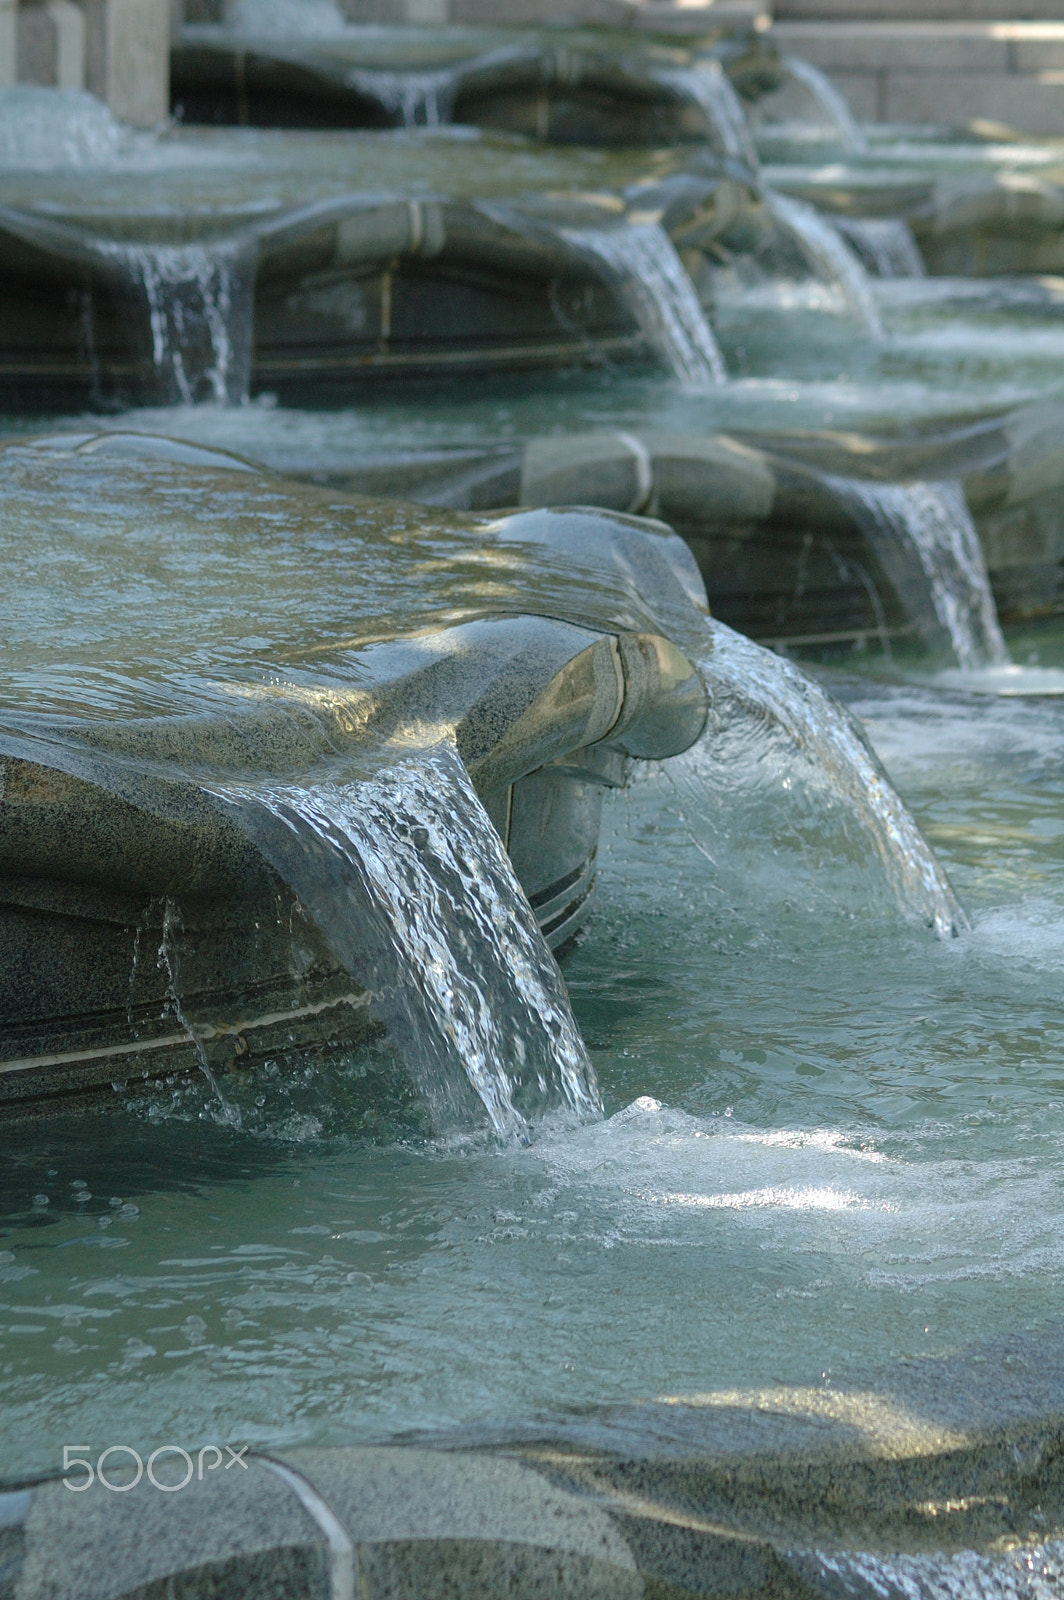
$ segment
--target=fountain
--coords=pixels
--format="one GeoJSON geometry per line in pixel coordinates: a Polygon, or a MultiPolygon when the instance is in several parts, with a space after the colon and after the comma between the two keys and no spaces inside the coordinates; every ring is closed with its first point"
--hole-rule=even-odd
{"type": "Polygon", "coordinates": [[[441,1127],[480,1101],[499,1132],[513,1132],[541,1101],[593,1109],[597,1091],[542,935],[558,945],[578,927],[590,891],[602,787],[625,782],[626,759],[667,756],[692,742],[705,720],[700,678],[661,632],[697,608],[700,587],[683,543],[656,525],[546,512],[472,521],[286,487],[231,458],[142,436],[64,436],[8,447],[2,464],[8,582],[39,599],[11,645],[4,728],[2,822],[7,950],[0,1091],[8,1108],[71,1099],[199,1062],[227,1106],[218,1071],[240,1059],[364,1036],[371,1018],[387,1023],[441,1127]],[[95,595],[94,625],[60,665],[46,664],[57,630],[72,626],[67,600],[49,614],[25,554],[31,545],[78,574],[77,604],[95,595]],[[228,586],[210,576],[221,560],[240,560],[249,618],[227,629],[228,586]],[[260,516],[276,530],[266,543],[253,531],[260,516]],[[416,576],[427,567],[436,575],[430,598],[416,576]],[[156,570],[179,555],[179,570],[166,582],[156,570]],[[76,517],[90,519],[73,545],[68,531],[76,517]],[[502,846],[522,873],[526,902],[502,846]]]}
{"type": "Polygon", "coordinates": [[[343,27],[336,18],[328,31],[295,38],[290,31],[271,37],[268,20],[249,8],[232,25],[187,25],[172,58],[172,94],[182,121],[278,127],[415,127],[454,122],[514,132],[557,143],[643,146],[709,139],[719,153],[756,166],[756,155],[730,78],[751,96],[776,82],[774,53],[750,22],[717,22],[692,41],[635,39],[630,34],[568,30],[562,40],[556,29],[343,27]]]}
{"type": "MultiPolygon", "coordinates": [[[[548,152],[514,140],[452,131],[370,135],[255,133],[225,130],[142,137],[100,169],[89,159],[59,163],[32,142],[0,176],[0,232],[5,242],[4,279],[8,315],[0,345],[7,380],[24,406],[238,400],[251,390],[334,397],[370,380],[647,357],[647,340],[671,360],[673,328],[648,318],[609,259],[609,231],[622,227],[625,245],[653,239],[700,349],[693,359],[705,359],[712,339],[663,230],[675,233],[690,254],[727,240],[740,249],[759,213],[755,195],[703,152],[548,152]],[[652,237],[647,215],[663,225],[652,237]]],[[[17,117],[26,97],[20,92],[9,109],[17,117]]]]}
{"type": "MultiPolygon", "coordinates": [[[[316,37],[245,51],[205,33],[219,76],[202,101],[257,121],[271,73],[309,128],[186,129],[145,137],[56,120],[0,171],[9,394],[98,415],[8,421],[0,471],[8,629],[0,679],[0,1351],[0,1593],[80,1600],[278,1593],[314,1600],[500,1594],[1048,1599],[1061,1593],[1059,973],[1064,906],[1059,834],[1063,455],[1053,283],[923,280],[979,235],[986,193],[1020,193],[990,155],[871,146],[814,173],[806,138],[761,181],[727,81],[743,83],[743,40],[692,51],[640,39],[412,30],[405,64],[387,37],[349,57],[316,37]],[[636,99],[676,149],[559,148],[573,131],[608,142],[636,99]],[[958,172],[976,209],[935,235],[958,172]],[[474,115],[557,143],[441,126],[474,115]],[[380,130],[321,132],[341,102],[380,130]],[[813,678],[787,651],[831,655],[813,678]]],[[[1024,235],[1014,206],[999,259],[1024,235]]]]}

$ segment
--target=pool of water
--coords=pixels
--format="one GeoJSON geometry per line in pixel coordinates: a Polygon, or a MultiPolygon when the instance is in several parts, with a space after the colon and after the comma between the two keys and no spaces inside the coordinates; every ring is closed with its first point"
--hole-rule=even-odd
{"type": "MultiPolygon", "coordinates": [[[[840,826],[829,799],[785,765],[746,758],[739,738],[725,767],[699,749],[648,774],[607,806],[597,910],[562,965],[605,1097],[606,1118],[584,1126],[546,1122],[528,1147],[426,1140],[403,1107],[366,1127],[358,1059],[311,1063],[293,1079],[262,1072],[233,1086],[244,1127],[224,1126],[207,1085],[178,1086],[107,1116],[4,1130],[0,1181],[0,1471],[8,1478],[59,1467],[63,1447],[341,1440],[732,1385],[836,1379],[893,1358],[954,1351],[1059,1314],[1064,1126],[1064,1026],[1058,975],[1064,952],[1064,704],[1052,699],[1017,701],[853,674],[830,681],[855,709],[948,869],[971,917],[971,930],[948,942],[902,920],[877,868],[840,826]]],[[[1016,660],[1064,665],[1064,630],[1044,623],[1013,637],[1016,660]]]]}

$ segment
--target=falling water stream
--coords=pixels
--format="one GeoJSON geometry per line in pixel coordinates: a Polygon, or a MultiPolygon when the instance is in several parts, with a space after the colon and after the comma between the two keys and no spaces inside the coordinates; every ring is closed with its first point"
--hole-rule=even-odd
{"type": "Polygon", "coordinates": [[[253,335],[254,252],[240,242],[224,240],[203,245],[120,245],[97,241],[93,248],[108,261],[118,263],[146,303],[151,359],[162,400],[191,404],[205,400],[236,404],[247,397],[250,378],[253,335]]]}
{"type": "Polygon", "coordinates": [[[697,390],[724,383],[728,376],[720,349],[689,277],[666,231],[657,223],[637,222],[611,229],[564,229],[561,234],[571,247],[603,268],[617,285],[647,341],[672,375],[687,387],[697,390]]]}
{"type": "Polygon", "coordinates": [[[715,790],[723,808],[734,806],[743,782],[763,783],[766,768],[776,772],[786,789],[802,777],[817,788],[824,809],[846,809],[873,849],[905,912],[931,925],[942,938],[961,932],[967,921],[940,866],[854,718],[817,683],[793,663],[718,622],[708,622],[709,649],[700,659],[700,667],[711,694],[711,720],[698,752],[695,785],[701,806],[715,790]]]}
{"type": "Polygon", "coordinates": [[[885,330],[869,277],[862,263],[844,241],[837,229],[812,206],[771,189],[767,195],[768,208],[775,220],[798,241],[812,264],[837,286],[869,335],[877,342],[885,340],[885,330]]]}
{"type": "Polygon", "coordinates": [[[475,1125],[478,1100],[497,1135],[509,1139],[526,1137],[533,1117],[562,1108],[584,1118],[600,1111],[598,1088],[559,975],[499,840],[453,748],[441,746],[347,786],[226,788],[221,796],[317,922],[337,957],[366,989],[442,1133],[475,1125]]]}
{"type": "Polygon", "coordinates": [[[856,218],[834,217],[832,224],[869,272],[880,278],[924,278],[926,270],[909,224],[901,218],[856,218]]]}
{"type": "Polygon", "coordinates": [[[404,127],[437,127],[449,121],[455,85],[453,73],[447,71],[431,72],[394,72],[366,69],[352,69],[348,75],[347,82],[359,92],[376,101],[404,127]]]}
{"type": "Polygon", "coordinates": [[[857,153],[867,152],[869,148],[867,137],[855,118],[845,98],[827,75],[812,63],[800,57],[786,56],[780,63],[790,75],[807,90],[845,150],[857,153]]]}
{"type": "Polygon", "coordinates": [[[743,162],[756,174],[759,166],[757,151],[741,100],[719,63],[714,60],[706,60],[689,67],[660,67],[655,70],[657,80],[694,101],[704,113],[707,124],[713,131],[723,154],[743,162]]]}
{"type": "Polygon", "coordinates": [[[946,640],[958,664],[966,669],[1002,665],[1010,659],[998,620],[980,541],[960,483],[879,484],[862,480],[828,477],[824,481],[852,512],[869,539],[908,614],[927,644],[934,647],[946,640]]]}

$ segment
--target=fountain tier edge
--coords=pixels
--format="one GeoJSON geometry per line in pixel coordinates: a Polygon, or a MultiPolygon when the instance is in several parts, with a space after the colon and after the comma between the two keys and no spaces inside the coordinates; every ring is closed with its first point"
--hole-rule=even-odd
{"type": "Polygon", "coordinates": [[[705,600],[687,547],[662,525],[595,512],[465,518],[288,484],[220,454],[136,435],[66,436],[6,447],[0,460],[6,581],[18,596],[0,684],[0,833],[4,942],[0,1091],[8,1114],[199,1064],[226,1106],[216,1073],[246,1055],[297,1053],[323,1038],[343,1046],[383,1019],[412,1066],[439,1124],[462,1121],[480,1101],[499,1132],[514,1132],[554,1089],[576,1110],[595,1109],[596,1093],[557,973],[539,938],[561,942],[577,928],[591,886],[602,786],[624,784],[629,761],[673,755],[697,738],[707,715],[703,682],[668,634],[691,637],[705,600]],[[463,992],[462,960],[482,984],[463,992]]]}
{"type": "MultiPolygon", "coordinates": [[[[0,177],[3,307],[0,317],[0,369],[10,402],[28,408],[86,405],[99,409],[142,401],[236,401],[263,387],[320,401],[368,382],[432,374],[559,366],[670,354],[667,329],[645,312],[632,271],[618,268],[615,232],[653,246],[659,272],[682,290],[706,340],[712,339],[676,251],[696,257],[719,244],[742,251],[760,236],[764,218],[749,175],[697,148],[658,151],[548,150],[518,138],[456,130],[361,134],[189,129],[135,141],[102,159],[50,161],[39,139],[13,151],[0,177]]],[[[0,119],[18,125],[19,95],[2,91],[0,119]]]]}

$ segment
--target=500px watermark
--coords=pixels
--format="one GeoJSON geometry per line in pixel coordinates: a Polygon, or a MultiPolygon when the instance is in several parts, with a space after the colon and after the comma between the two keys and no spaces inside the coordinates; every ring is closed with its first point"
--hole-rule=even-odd
{"type": "Polygon", "coordinates": [[[84,1492],[96,1482],[112,1492],[123,1493],[135,1488],[144,1476],[158,1490],[172,1494],[184,1488],[195,1478],[202,1482],[205,1474],[220,1469],[226,1471],[237,1465],[247,1471],[250,1464],[244,1459],[249,1446],[234,1447],[209,1444],[199,1449],[194,1455],[180,1446],[162,1445],[153,1450],[146,1462],[137,1450],[125,1445],[111,1445],[104,1449],[92,1462],[90,1445],[67,1445],[63,1447],[63,1472],[74,1475],[61,1478],[65,1487],[74,1492],[84,1492]],[[156,1474],[157,1466],[163,1469],[161,1477],[156,1474]]]}

